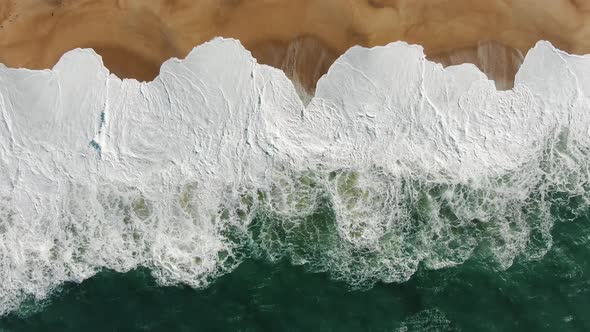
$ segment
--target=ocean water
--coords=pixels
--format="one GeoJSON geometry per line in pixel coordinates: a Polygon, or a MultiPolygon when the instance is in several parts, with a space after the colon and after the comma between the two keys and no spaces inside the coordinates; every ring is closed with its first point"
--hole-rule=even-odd
{"type": "Polygon", "coordinates": [[[460,266],[438,270],[420,269],[408,282],[388,284],[378,283],[367,289],[353,289],[345,283],[332,280],[328,273],[311,273],[303,266],[295,266],[286,260],[274,263],[261,259],[251,259],[244,262],[234,271],[218,279],[207,288],[199,290],[184,286],[160,287],[144,268],[124,273],[104,271],[80,284],[69,283],[61,287],[48,300],[41,303],[27,302],[20,311],[0,318],[0,331],[492,331],[588,331],[590,327],[590,223],[587,215],[554,227],[554,247],[540,260],[516,263],[506,271],[491,270],[484,257],[477,255],[460,266]]]}
{"type": "Polygon", "coordinates": [[[355,46],[338,59],[318,83],[313,98],[302,101],[293,83],[280,70],[259,64],[236,40],[216,39],[194,49],[186,59],[167,60],[155,81],[144,83],[112,76],[92,49],[68,52],[51,71],[0,68],[0,320],[3,331],[153,330],[348,330],[421,331],[586,330],[588,216],[590,208],[590,57],[570,55],[540,41],[526,56],[510,90],[502,91],[473,65],[443,67],[426,59],[420,46],[396,43],[370,49],[355,46]]]}

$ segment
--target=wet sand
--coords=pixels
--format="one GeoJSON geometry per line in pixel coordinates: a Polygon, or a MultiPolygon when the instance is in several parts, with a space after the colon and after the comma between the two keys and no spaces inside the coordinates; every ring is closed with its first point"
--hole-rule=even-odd
{"type": "Polygon", "coordinates": [[[509,87],[524,53],[539,40],[544,39],[571,53],[590,53],[590,0],[493,0],[472,1],[464,0],[166,0],[4,0],[0,5],[0,62],[12,67],[51,68],[65,51],[78,47],[92,47],[102,56],[107,67],[119,76],[151,81],[157,74],[161,63],[171,57],[183,57],[195,46],[217,36],[238,38],[259,61],[283,69],[312,92],[317,80],[337,57],[353,45],[374,46],[400,40],[423,45],[428,56],[446,65],[467,62],[473,62],[495,79],[500,89],[509,87]]]}

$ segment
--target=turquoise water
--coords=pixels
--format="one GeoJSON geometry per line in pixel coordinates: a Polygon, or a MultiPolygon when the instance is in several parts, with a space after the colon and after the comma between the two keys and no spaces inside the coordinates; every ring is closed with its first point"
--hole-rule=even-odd
{"type": "Polygon", "coordinates": [[[301,331],[590,331],[590,229],[588,212],[575,220],[557,223],[553,229],[553,247],[541,260],[519,260],[507,270],[499,271],[487,264],[484,256],[476,255],[464,264],[440,270],[421,269],[407,282],[390,284],[378,283],[367,289],[351,289],[348,284],[333,280],[328,273],[312,273],[303,266],[295,266],[285,260],[273,263],[263,258],[252,258],[245,261],[233,272],[217,279],[208,288],[197,290],[181,286],[159,287],[147,270],[136,270],[123,274],[105,271],[80,284],[66,284],[44,303],[28,302],[18,311],[0,319],[0,331],[301,331]]]}

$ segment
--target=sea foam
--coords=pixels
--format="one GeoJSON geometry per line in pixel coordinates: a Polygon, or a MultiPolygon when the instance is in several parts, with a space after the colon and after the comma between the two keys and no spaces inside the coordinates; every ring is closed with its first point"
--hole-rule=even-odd
{"type": "Polygon", "coordinates": [[[67,52],[51,71],[0,68],[0,315],[15,309],[27,298],[44,299],[52,290],[67,281],[81,282],[104,268],[123,272],[141,266],[148,267],[161,284],[181,283],[203,288],[216,277],[233,269],[246,257],[290,260],[360,287],[379,281],[405,282],[421,265],[434,269],[461,264],[476,253],[489,260],[491,269],[507,269],[517,257],[539,260],[551,246],[551,228],[557,217],[551,211],[555,206],[586,208],[588,196],[590,57],[569,55],[541,41],[526,56],[512,90],[500,91],[474,65],[444,67],[426,60],[421,47],[400,42],[370,49],[355,46],[338,59],[318,83],[315,97],[305,107],[291,82],[281,71],[258,63],[236,40],[217,39],[195,48],[184,60],[172,59],[163,64],[159,77],[148,83],[120,79],[109,73],[92,49],[67,52]]]}

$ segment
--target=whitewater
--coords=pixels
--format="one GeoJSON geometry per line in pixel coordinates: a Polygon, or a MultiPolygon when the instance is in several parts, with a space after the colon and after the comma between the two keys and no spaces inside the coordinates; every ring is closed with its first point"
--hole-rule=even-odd
{"type": "Polygon", "coordinates": [[[14,310],[26,299],[42,300],[66,281],[81,282],[105,268],[121,272],[147,266],[161,285],[185,284],[198,288],[233,270],[248,256],[276,261],[283,259],[326,273],[355,287],[367,287],[376,282],[404,282],[420,268],[437,269],[461,264],[478,252],[489,258],[489,269],[508,269],[516,259],[541,259],[552,246],[551,228],[559,219],[554,209],[567,209],[571,218],[588,206],[590,147],[590,56],[572,56],[540,41],[526,56],[511,90],[501,91],[472,64],[445,67],[426,60],[422,47],[399,42],[373,48],[353,47],[340,57],[320,80],[314,95],[305,106],[292,83],[281,70],[259,64],[237,40],[218,38],[195,48],[184,60],[172,59],[163,64],[158,78],[146,83],[111,75],[95,51],[78,49],[66,53],[52,70],[13,69],[0,65],[0,316],[14,310]]]}

